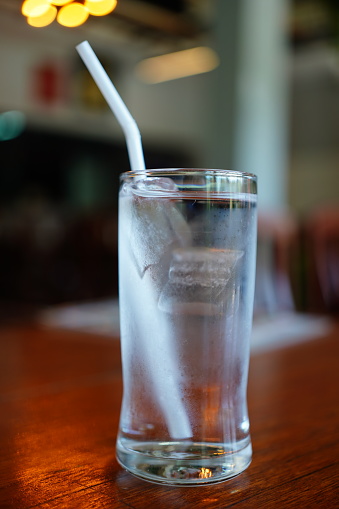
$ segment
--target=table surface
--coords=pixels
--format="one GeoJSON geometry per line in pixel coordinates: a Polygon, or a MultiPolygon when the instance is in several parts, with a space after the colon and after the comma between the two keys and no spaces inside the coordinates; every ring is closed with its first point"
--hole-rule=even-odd
{"type": "Polygon", "coordinates": [[[248,401],[254,454],[252,464],[239,476],[226,482],[210,486],[184,488],[160,486],[137,479],[123,470],[115,461],[115,440],[118,424],[122,389],[119,340],[97,335],[27,325],[1,327],[0,335],[0,508],[26,509],[99,508],[271,508],[298,507],[331,509],[339,506],[339,405],[338,397],[339,349],[339,323],[326,336],[291,346],[253,355],[251,360],[248,401]]]}

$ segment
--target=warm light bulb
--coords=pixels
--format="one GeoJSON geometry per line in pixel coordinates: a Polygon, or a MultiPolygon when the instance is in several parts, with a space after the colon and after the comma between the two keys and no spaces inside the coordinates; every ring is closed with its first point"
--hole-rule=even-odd
{"type": "Polygon", "coordinates": [[[142,61],[137,65],[136,70],[139,77],[146,83],[159,83],[180,78],[191,76],[211,71],[219,65],[219,59],[217,54],[211,49],[207,47],[198,47],[149,58],[142,61]]]}
{"type": "Polygon", "coordinates": [[[48,9],[42,15],[38,16],[28,16],[27,19],[27,23],[32,26],[35,27],[44,27],[52,23],[56,17],[57,13],[57,8],[53,6],[50,5],[48,9]]]}
{"type": "Polygon", "coordinates": [[[112,12],[115,8],[117,4],[117,0],[85,0],[85,5],[87,8],[90,14],[96,16],[103,16],[108,14],[112,12]]]}
{"type": "Polygon", "coordinates": [[[26,16],[35,17],[39,17],[45,14],[49,9],[51,7],[47,0],[27,0],[23,3],[22,8],[22,14],[26,16]]]}
{"type": "Polygon", "coordinates": [[[51,4],[57,6],[62,6],[66,4],[71,2],[73,0],[46,0],[51,4]]]}
{"type": "Polygon", "coordinates": [[[89,15],[88,9],[84,5],[77,2],[72,3],[64,6],[59,10],[57,17],[57,21],[62,25],[68,27],[75,27],[80,25],[84,23],[87,19],[89,15]]]}

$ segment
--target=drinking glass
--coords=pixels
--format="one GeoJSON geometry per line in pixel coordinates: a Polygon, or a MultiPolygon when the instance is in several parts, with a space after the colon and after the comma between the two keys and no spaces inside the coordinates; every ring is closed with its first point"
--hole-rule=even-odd
{"type": "Polygon", "coordinates": [[[255,175],[219,169],[159,169],[123,173],[119,201],[119,293],[123,379],[124,387],[116,452],[119,463],[132,474],[150,481],[164,484],[197,485],[223,481],[240,473],[249,465],[252,453],[246,397],[254,294],[257,216],[256,211],[257,184],[255,175]]]}

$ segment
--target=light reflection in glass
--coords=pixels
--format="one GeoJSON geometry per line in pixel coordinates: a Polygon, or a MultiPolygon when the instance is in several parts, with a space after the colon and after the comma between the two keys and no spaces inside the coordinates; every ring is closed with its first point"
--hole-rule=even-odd
{"type": "Polygon", "coordinates": [[[199,478],[208,478],[213,476],[211,469],[202,467],[199,473],[199,478]]]}

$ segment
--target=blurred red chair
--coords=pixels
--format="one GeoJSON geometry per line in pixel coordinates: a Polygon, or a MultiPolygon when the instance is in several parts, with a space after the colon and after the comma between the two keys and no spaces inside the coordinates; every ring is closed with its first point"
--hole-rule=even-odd
{"type": "Polygon", "coordinates": [[[254,312],[255,316],[276,313],[280,311],[295,310],[295,302],[291,274],[293,256],[296,250],[297,242],[298,226],[296,221],[293,216],[288,213],[282,213],[270,212],[268,213],[259,213],[258,220],[258,241],[256,282],[254,312]]]}
{"type": "Polygon", "coordinates": [[[310,311],[317,312],[321,312],[339,314],[339,205],[335,206],[325,206],[313,211],[309,215],[305,223],[305,254],[307,261],[307,285],[308,307],[310,311]]]}

